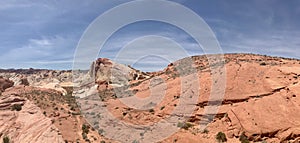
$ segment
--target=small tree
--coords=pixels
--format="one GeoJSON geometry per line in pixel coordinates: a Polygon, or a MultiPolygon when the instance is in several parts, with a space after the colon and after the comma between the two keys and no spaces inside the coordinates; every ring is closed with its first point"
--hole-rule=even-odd
{"type": "Polygon", "coordinates": [[[240,135],[239,139],[241,142],[242,143],[250,143],[250,142],[244,132],[240,135]]]}
{"type": "Polygon", "coordinates": [[[10,143],[10,141],[9,137],[5,136],[3,139],[3,143],[10,143]]]}
{"type": "Polygon", "coordinates": [[[149,109],[150,114],[151,113],[154,113],[155,112],[154,109],[149,109]]]}
{"type": "Polygon", "coordinates": [[[88,138],[86,133],[82,132],[82,138],[85,140],[89,139],[88,138]]]}
{"type": "Polygon", "coordinates": [[[82,127],[82,132],[86,134],[90,133],[89,132],[89,126],[88,126],[85,124],[83,124],[82,127]]]}
{"type": "Polygon", "coordinates": [[[14,110],[19,111],[23,110],[22,109],[22,105],[18,104],[14,104],[12,107],[13,112],[14,110]]]}
{"type": "Polygon", "coordinates": [[[216,140],[217,138],[218,142],[223,143],[221,142],[226,142],[227,140],[226,135],[222,132],[218,132],[217,136],[216,134],[216,140]]]}
{"type": "Polygon", "coordinates": [[[264,62],[260,63],[261,66],[265,66],[268,65],[264,62]]]}
{"type": "Polygon", "coordinates": [[[208,134],[209,132],[209,130],[205,128],[202,132],[203,133],[204,133],[208,134]]]}

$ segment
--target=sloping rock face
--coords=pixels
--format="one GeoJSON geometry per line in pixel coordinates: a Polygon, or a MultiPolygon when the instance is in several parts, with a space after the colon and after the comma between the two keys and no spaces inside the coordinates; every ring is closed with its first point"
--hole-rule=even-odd
{"type": "Polygon", "coordinates": [[[14,84],[15,83],[11,81],[0,76],[0,92],[2,92],[6,89],[13,86],[14,84]]]}
{"type": "MultiPolygon", "coordinates": [[[[89,140],[92,142],[109,141],[99,134],[110,134],[119,137],[125,132],[124,140],[116,140],[122,142],[129,142],[132,137],[140,142],[148,142],[157,141],[162,142],[199,143],[206,142],[211,143],[218,142],[216,135],[221,131],[227,136],[227,142],[234,143],[239,143],[241,139],[252,142],[263,142],[274,143],[281,142],[285,143],[290,142],[298,143],[300,139],[300,61],[298,60],[250,54],[225,54],[224,59],[224,65],[217,63],[209,63],[205,56],[195,56],[183,59],[170,64],[163,71],[148,73],[144,73],[127,66],[115,63],[107,59],[101,58],[93,63],[89,74],[77,74],[79,83],[86,86],[79,87],[77,92],[85,95],[80,98],[82,118],[74,97],[61,95],[64,91],[57,92],[60,87],[73,85],[70,71],[33,70],[17,71],[12,70],[1,75],[20,85],[20,79],[26,78],[30,86],[19,86],[7,89],[0,99],[0,137],[8,136],[16,142],[28,138],[29,134],[34,133],[33,138],[40,142],[44,142],[39,133],[48,132],[48,119],[40,118],[40,112],[45,112],[45,116],[51,119],[62,135],[64,139],[70,142],[84,142],[89,140]],[[185,122],[171,122],[179,130],[170,136],[162,137],[170,128],[162,126],[156,130],[148,130],[141,125],[150,125],[173,118],[186,118],[185,122]],[[218,108],[215,106],[216,101],[210,98],[213,83],[225,84],[225,94],[218,108]],[[86,139],[83,133],[82,126],[87,118],[91,129],[86,139]],[[41,111],[33,112],[27,110],[27,106],[33,106],[32,102],[39,107],[41,111]],[[212,72],[225,75],[226,79],[213,79],[212,72]],[[134,128],[143,132],[136,134],[130,130],[121,130],[117,127],[134,128]],[[13,104],[22,104],[22,111],[11,111],[12,107],[17,108],[13,104]],[[30,89],[34,86],[53,88],[56,92],[39,88],[30,89]],[[115,120],[104,120],[107,114],[113,116],[115,120]],[[188,104],[184,99],[193,99],[194,104],[188,104]],[[215,115],[210,112],[212,109],[218,109],[215,115]],[[31,125],[34,120],[40,129],[31,125]],[[22,135],[18,128],[21,127],[26,136],[22,135]],[[187,109],[192,111],[191,114],[184,114],[187,109]],[[32,121],[28,121],[20,116],[32,119],[32,121]],[[220,71],[223,66],[227,72],[220,71]],[[116,123],[115,121],[122,121],[121,125],[116,123]],[[39,117],[33,119],[30,115],[39,117]],[[23,121],[20,125],[15,122],[23,121]],[[106,132],[104,127],[109,128],[106,132]],[[205,129],[201,128],[207,124],[205,129]],[[95,80],[90,80],[93,76],[95,80]],[[46,125],[41,128],[41,124],[46,125]],[[31,130],[32,128],[38,131],[31,130]]],[[[52,139],[61,138],[55,133],[49,133],[52,139]]],[[[215,92],[221,96],[222,92],[215,92]]]]}
{"type": "Polygon", "coordinates": [[[22,143],[20,142],[33,143],[41,142],[46,143],[52,143],[56,142],[59,143],[63,143],[64,141],[59,133],[58,129],[52,124],[50,119],[45,117],[39,108],[27,99],[23,98],[13,95],[8,95],[4,96],[0,96],[0,130],[1,136],[0,134],[1,141],[4,137],[8,137],[11,142],[22,143]]]}
{"type": "MultiPolygon", "coordinates": [[[[128,123],[141,125],[158,122],[168,117],[178,117],[182,115],[171,113],[177,108],[186,93],[192,98],[197,95],[197,100],[195,105],[186,104],[182,107],[190,108],[194,108],[194,112],[189,116],[187,121],[192,127],[182,129],[168,138],[161,140],[161,142],[217,142],[216,138],[217,132],[223,132],[227,137],[227,142],[240,142],[240,137],[250,141],[257,142],[265,141],[270,142],[299,142],[300,138],[300,82],[300,61],[295,59],[289,59],[249,54],[226,54],[224,57],[224,65],[216,63],[209,63],[205,56],[197,56],[191,57],[193,62],[192,67],[196,70],[191,70],[190,66],[186,65],[187,59],[180,60],[170,64],[167,68],[162,71],[151,73],[147,73],[151,76],[140,81],[129,80],[129,86],[125,87],[110,87],[110,83],[100,84],[99,95],[111,114],[118,119],[128,123]],[[210,95],[212,92],[212,83],[218,83],[225,84],[225,94],[216,114],[211,116],[209,110],[215,107],[214,100],[210,99],[210,95]],[[136,109],[135,107],[141,107],[144,103],[140,102],[136,102],[136,97],[142,99],[164,97],[159,103],[151,106],[151,102],[147,103],[145,102],[145,107],[153,107],[151,111],[147,110],[136,109]],[[227,81],[213,80],[211,71],[217,72],[223,65],[227,71],[219,74],[225,74],[227,81]],[[183,85],[187,89],[194,89],[195,81],[199,81],[199,92],[191,91],[181,91],[183,85]],[[197,72],[197,78],[191,78],[191,74],[197,72]],[[204,130],[200,127],[208,122],[206,129],[204,130]],[[188,83],[185,86],[182,81],[188,83]],[[115,95],[121,93],[121,97],[115,95]]],[[[104,69],[111,64],[101,60],[99,69],[104,69]]],[[[97,70],[101,72],[95,77],[105,77],[106,74],[105,70],[97,70]]],[[[95,100],[91,100],[90,106],[84,107],[88,109],[96,108],[91,106],[95,104],[95,100]]],[[[162,135],[167,130],[160,130],[157,134],[162,135]]],[[[105,122],[98,122],[105,124],[105,122]]],[[[146,140],[141,139],[142,142],[146,140]]]]}
{"type": "MultiPolygon", "coordinates": [[[[266,56],[246,54],[230,54],[225,55],[226,65],[226,88],[224,98],[218,112],[212,122],[208,124],[207,128],[210,132],[207,136],[211,143],[218,131],[223,131],[229,138],[229,142],[235,142],[241,135],[245,135],[248,140],[253,141],[282,142],[299,142],[300,138],[300,114],[299,82],[300,73],[299,69],[300,65],[300,60],[279,58],[266,56]]],[[[196,113],[190,119],[191,123],[201,124],[201,122],[207,120],[203,110],[211,108],[208,106],[210,90],[211,82],[221,82],[210,80],[210,70],[206,59],[202,57],[193,57],[195,66],[198,70],[200,84],[200,93],[196,113]]]]}
{"type": "Polygon", "coordinates": [[[78,106],[75,97],[69,94],[64,96],[61,92],[51,89],[28,86],[18,85],[20,86],[15,86],[6,90],[2,93],[0,105],[0,115],[8,113],[12,113],[14,116],[8,119],[5,119],[11,116],[6,116],[0,117],[0,123],[2,123],[1,118],[8,120],[16,118],[19,120],[22,120],[22,125],[25,121],[27,126],[19,132],[19,128],[24,126],[14,126],[16,123],[13,121],[15,120],[7,122],[12,126],[5,125],[3,132],[0,129],[0,135],[2,132],[3,136],[1,137],[9,136],[13,141],[13,136],[21,135],[19,140],[23,140],[23,138],[28,138],[43,134],[46,137],[50,137],[49,142],[53,142],[55,143],[58,141],[54,141],[52,134],[45,131],[46,136],[43,133],[45,128],[51,127],[51,132],[54,131],[59,135],[58,137],[63,139],[63,142],[92,142],[109,141],[99,135],[97,131],[93,131],[81,114],[78,106]],[[87,127],[83,136],[83,124],[87,127]],[[31,108],[25,108],[29,104],[31,108]],[[12,130],[8,130],[14,128],[18,129],[12,130]],[[27,136],[23,136],[23,130],[25,135],[27,136]],[[21,111],[17,112],[17,109],[21,111]]]}

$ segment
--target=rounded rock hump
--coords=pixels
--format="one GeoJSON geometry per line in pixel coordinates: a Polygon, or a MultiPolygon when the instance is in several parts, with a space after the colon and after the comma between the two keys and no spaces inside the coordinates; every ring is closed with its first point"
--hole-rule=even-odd
{"type": "Polygon", "coordinates": [[[106,58],[99,58],[92,64],[90,73],[95,76],[95,82],[98,83],[106,83],[113,86],[123,86],[128,84],[128,82],[148,78],[150,76],[145,73],[135,69],[129,66],[117,63],[114,62],[106,58]]]}
{"type": "Polygon", "coordinates": [[[2,92],[6,89],[12,87],[14,84],[15,83],[11,81],[2,77],[0,77],[0,91],[2,92]]]}

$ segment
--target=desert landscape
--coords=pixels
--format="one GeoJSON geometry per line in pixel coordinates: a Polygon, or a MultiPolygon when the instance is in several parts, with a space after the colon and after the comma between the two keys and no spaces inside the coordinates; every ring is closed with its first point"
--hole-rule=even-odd
{"type": "Polygon", "coordinates": [[[261,55],[241,54],[225,54],[223,63],[211,65],[205,55],[188,57],[169,64],[165,69],[155,72],[143,72],[126,65],[119,64],[105,58],[100,58],[93,62],[89,71],[75,73],[71,70],[31,69],[6,69],[0,70],[0,139],[5,143],[48,143],[61,142],[76,143],[87,142],[96,143],[131,142],[190,143],[213,143],[217,142],[242,143],[252,142],[271,143],[300,143],[300,60],[294,59],[261,55]],[[130,131],[129,127],[120,132],[115,132],[114,127],[119,126],[124,128],[124,124],[115,124],[104,119],[108,113],[117,120],[133,126],[138,125],[152,125],[163,120],[183,118],[182,122],[176,122],[172,123],[176,129],[170,136],[163,136],[169,128],[155,129],[135,128],[140,132],[136,134],[132,131],[132,136],[126,136],[125,132],[130,131]],[[215,115],[211,115],[205,111],[215,104],[210,98],[213,83],[220,83],[225,84],[224,96],[215,115]],[[212,71],[224,67],[226,72],[217,73],[226,77],[225,81],[216,80],[212,79],[212,71]],[[184,107],[191,111],[189,116],[179,112],[173,112],[178,107],[184,107]],[[156,101],[142,103],[136,102],[133,98],[146,99],[152,96],[156,101]],[[191,98],[195,104],[191,105],[181,101],[185,95],[187,99],[191,98]],[[186,65],[187,58],[192,60],[192,65],[186,65]],[[186,86],[187,91],[182,91],[182,86],[186,86]],[[118,133],[118,137],[110,136],[118,133]]]}
{"type": "Polygon", "coordinates": [[[225,1],[217,0],[64,0],[0,0],[0,143],[300,143],[300,9],[300,0],[251,0],[247,1],[235,0],[225,1]]]}

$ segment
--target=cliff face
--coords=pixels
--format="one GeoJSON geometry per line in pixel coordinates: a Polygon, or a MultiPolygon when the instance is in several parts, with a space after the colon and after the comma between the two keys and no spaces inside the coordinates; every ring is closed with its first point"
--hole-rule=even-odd
{"type": "Polygon", "coordinates": [[[0,86],[3,92],[0,98],[0,137],[8,136],[15,142],[31,139],[35,142],[53,142],[66,140],[70,142],[83,141],[98,142],[102,140],[112,142],[117,141],[124,142],[136,140],[143,142],[151,142],[155,141],[166,142],[217,142],[216,135],[220,132],[224,133],[228,142],[238,143],[241,139],[256,142],[300,142],[300,60],[249,54],[225,54],[223,64],[215,63],[212,55],[211,64],[205,56],[195,56],[170,63],[164,70],[157,72],[145,73],[124,65],[113,62],[108,59],[100,58],[93,63],[89,74],[77,74],[75,80],[82,84],[74,89],[77,97],[71,96],[72,88],[65,88],[77,85],[72,80],[72,71],[32,70],[22,72],[13,70],[1,71],[0,86]],[[171,125],[180,130],[167,136],[165,135],[171,127],[164,124],[156,128],[151,126],[161,121],[173,121],[171,125]],[[218,102],[209,97],[213,93],[223,99],[217,109],[218,102]],[[20,111],[12,110],[17,104],[23,106],[20,111]],[[214,74],[222,75],[226,78],[214,79],[214,74]],[[115,120],[105,120],[106,115],[113,116],[115,120]],[[225,88],[224,98],[220,89],[222,84],[225,88]],[[112,141],[104,137],[112,134],[112,141]],[[22,79],[26,79],[29,84],[22,84],[22,79]],[[146,131],[146,125],[150,125],[150,130],[146,131]],[[121,125],[114,122],[118,120],[122,121],[121,125]],[[130,127],[134,127],[137,132],[132,131],[130,127]],[[220,85],[212,89],[213,84],[220,85]],[[180,122],[177,118],[186,118],[180,122]],[[89,79],[86,84],[83,79],[89,79]],[[79,108],[76,103],[81,103],[79,108]],[[124,130],[116,130],[120,127],[124,130]],[[10,88],[14,83],[15,87],[10,88]],[[213,110],[218,112],[209,112],[213,110]]]}

